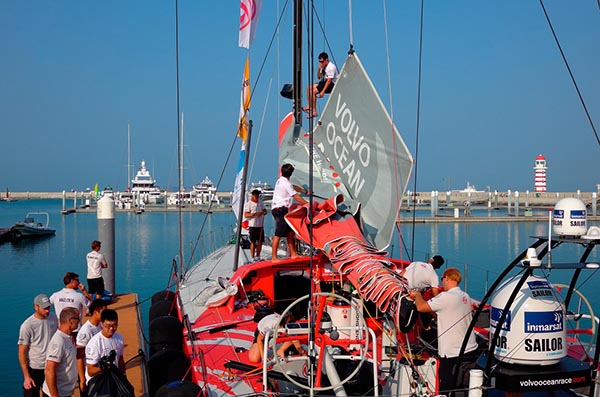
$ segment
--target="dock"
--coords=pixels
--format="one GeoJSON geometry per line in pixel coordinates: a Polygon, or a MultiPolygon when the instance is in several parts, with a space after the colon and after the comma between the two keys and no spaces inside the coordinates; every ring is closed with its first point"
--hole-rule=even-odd
{"type": "MultiPolygon", "coordinates": [[[[119,319],[117,332],[121,334],[125,342],[124,359],[126,363],[126,375],[128,380],[134,387],[135,397],[148,397],[148,391],[146,373],[145,345],[142,333],[141,316],[139,302],[137,294],[133,293],[118,295],[108,307],[117,311],[119,319]],[[143,352],[143,356],[138,355],[140,350],[143,352]]],[[[79,389],[77,388],[72,396],[80,397],[79,389]]]]}

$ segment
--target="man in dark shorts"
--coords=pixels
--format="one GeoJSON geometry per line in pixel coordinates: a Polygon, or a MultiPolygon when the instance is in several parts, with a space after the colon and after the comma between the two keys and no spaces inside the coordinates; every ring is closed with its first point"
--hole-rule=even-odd
{"type": "Polygon", "coordinates": [[[308,203],[298,193],[310,194],[308,190],[296,185],[292,185],[289,180],[295,168],[290,164],[284,164],[281,168],[281,175],[275,185],[272,203],[272,212],[275,222],[275,234],[272,241],[272,259],[277,261],[277,251],[281,237],[286,237],[291,257],[293,258],[298,256],[294,246],[295,241],[293,232],[285,220],[284,216],[286,215],[293,199],[297,200],[300,204],[304,204],[308,203]]]}
{"type": "Polygon", "coordinates": [[[94,240],[91,244],[92,251],[88,253],[86,257],[88,270],[87,275],[88,291],[93,299],[100,297],[104,292],[105,287],[101,269],[109,267],[103,255],[99,252],[101,247],[101,241],[94,240]]]}
{"type": "Polygon", "coordinates": [[[308,106],[304,106],[303,110],[308,113],[307,118],[312,118],[318,115],[316,108],[316,97],[322,98],[327,93],[331,93],[338,78],[338,71],[336,65],[329,61],[327,52],[323,52],[318,56],[319,64],[318,78],[321,80],[316,84],[310,85],[307,89],[308,106]]]}
{"type": "Polygon", "coordinates": [[[251,257],[256,260],[260,258],[264,233],[263,229],[264,221],[264,217],[267,212],[260,197],[260,190],[254,189],[251,194],[251,199],[245,203],[244,210],[244,216],[248,219],[251,257]]]}

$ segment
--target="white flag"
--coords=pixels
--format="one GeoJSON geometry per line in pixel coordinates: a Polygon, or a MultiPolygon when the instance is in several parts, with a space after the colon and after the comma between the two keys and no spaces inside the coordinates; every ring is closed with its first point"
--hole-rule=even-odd
{"type": "Polygon", "coordinates": [[[240,18],[239,41],[239,47],[249,48],[254,38],[259,17],[262,0],[241,0],[240,5],[240,18]]]}

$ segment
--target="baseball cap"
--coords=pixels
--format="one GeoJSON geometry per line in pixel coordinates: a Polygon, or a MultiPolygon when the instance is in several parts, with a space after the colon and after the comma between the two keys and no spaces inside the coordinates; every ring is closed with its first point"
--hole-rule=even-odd
{"type": "Polygon", "coordinates": [[[38,294],[34,299],[34,304],[40,306],[40,307],[45,309],[51,306],[51,304],[47,295],[43,294],[38,294]]]}

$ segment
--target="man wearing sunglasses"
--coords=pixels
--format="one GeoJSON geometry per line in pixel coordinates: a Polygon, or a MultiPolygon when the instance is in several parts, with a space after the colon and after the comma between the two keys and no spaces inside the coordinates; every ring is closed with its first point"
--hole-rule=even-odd
{"type": "Polygon", "coordinates": [[[327,52],[321,52],[318,57],[319,61],[318,78],[321,80],[316,84],[311,85],[307,89],[307,97],[309,102],[307,106],[303,108],[304,111],[309,113],[307,118],[312,118],[318,115],[316,108],[316,101],[317,97],[322,98],[324,94],[331,93],[338,78],[338,71],[336,65],[329,61],[327,52]]]}

